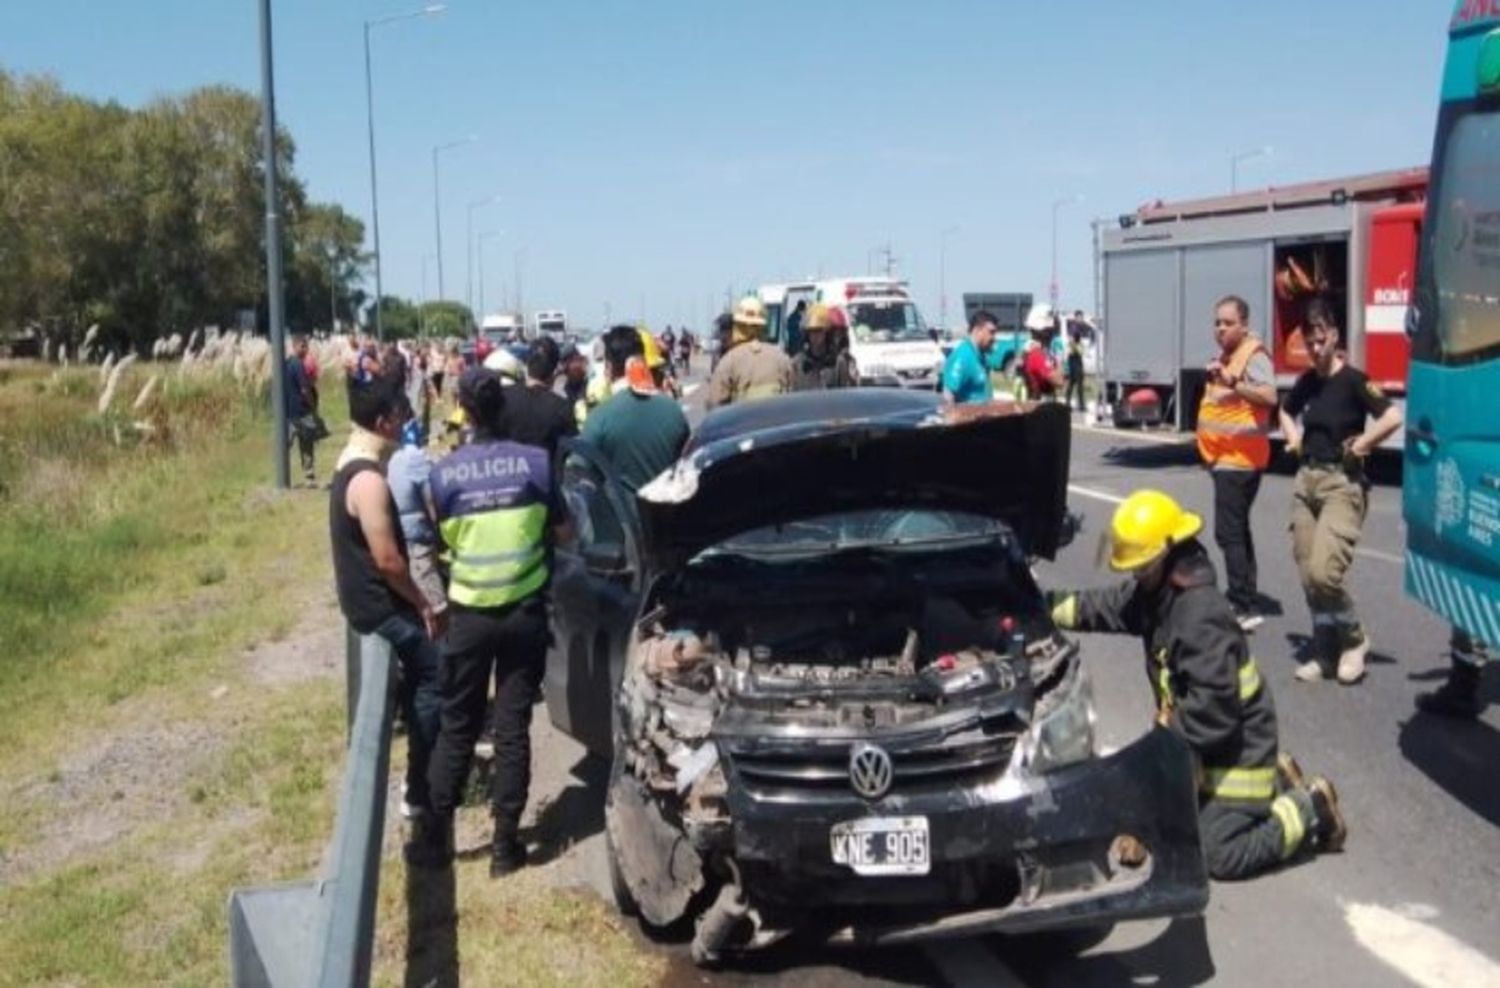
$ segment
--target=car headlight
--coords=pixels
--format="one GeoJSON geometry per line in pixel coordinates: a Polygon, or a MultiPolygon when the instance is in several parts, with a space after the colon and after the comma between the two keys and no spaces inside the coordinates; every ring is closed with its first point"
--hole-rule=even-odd
{"type": "Polygon", "coordinates": [[[1051,706],[1044,715],[1036,720],[1020,741],[1018,751],[1022,764],[1032,772],[1047,772],[1091,758],[1094,753],[1095,712],[1091,683],[1081,661],[1075,660],[1073,669],[1048,700],[1051,706]]]}

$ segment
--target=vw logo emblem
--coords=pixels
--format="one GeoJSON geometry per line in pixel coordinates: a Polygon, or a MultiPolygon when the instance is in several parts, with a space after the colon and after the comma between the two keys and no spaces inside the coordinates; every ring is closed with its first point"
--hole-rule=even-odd
{"type": "Polygon", "coordinates": [[[867,743],[858,743],[851,748],[849,771],[852,789],[859,795],[870,800],[878,799],[887,793],[893,781],[893,765],[889,754],[881,747],[867,743]]]}

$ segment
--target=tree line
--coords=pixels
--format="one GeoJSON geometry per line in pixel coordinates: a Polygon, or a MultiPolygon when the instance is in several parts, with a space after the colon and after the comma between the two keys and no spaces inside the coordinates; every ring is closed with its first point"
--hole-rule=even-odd
{"type": "MultiPolygon", "coordinates": [[[[33,328],[58,342],[75,343],[96,323],[102,347],[143,350],[157,337],[209,325],[234,328],[250,317],[259,330],[265,327],[264,176],[259,100],[230,86],[209,86],[133,109],[69,94],[50,78],[17,77],[0,70],[0,337],[33,328]]],[[[364,224],[336,204],[312,202],[294,170],[295,144],[283,129],[277,136],[288,327],[296,332],[328,328],[333,317],[350,324],[368,300],[359,286],[369,259],[363,252],[364,224]]]]}

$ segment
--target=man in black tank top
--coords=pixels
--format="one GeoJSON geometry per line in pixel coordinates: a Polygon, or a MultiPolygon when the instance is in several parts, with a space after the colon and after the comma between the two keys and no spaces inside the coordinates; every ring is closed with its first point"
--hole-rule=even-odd
{"type": "Polygon", "coordinates": [[[388,641],[401,667],[402,687],[399,697],[409,726],[405,801],[416,815],[429,809],[428,766],[438,733],[440,713],[439,672],[441,657],[436,641],[442,634],[446,614],[432,607],[410,578],[406,551],[393,498],[384,475],[384,462],[407,415],[403,396],[392,384],[378,377],[368,384],[349,383],[350,413],[355,429],[336,466],[330,497],[330,537],[338,598],[346,621],[361,635],[376,635],[388,641]]]}

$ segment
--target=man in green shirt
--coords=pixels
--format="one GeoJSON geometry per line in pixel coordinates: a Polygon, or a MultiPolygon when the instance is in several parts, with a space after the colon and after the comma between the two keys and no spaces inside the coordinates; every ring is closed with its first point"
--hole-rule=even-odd
{"type": "Polygon", "coordinates": [[[637,330],[629,326],[616,326],[609,330],[604,339],[606,370],[613,394],[588,415],[581,437],[604,454],[628,490],[633,493],[676,461],[689,438],[690,428],[678,402],[657,393],[648,375],[637,374],[632,380],[627,373],[632,359],[644,362],[644,348],[637,330]]]}

